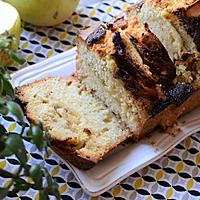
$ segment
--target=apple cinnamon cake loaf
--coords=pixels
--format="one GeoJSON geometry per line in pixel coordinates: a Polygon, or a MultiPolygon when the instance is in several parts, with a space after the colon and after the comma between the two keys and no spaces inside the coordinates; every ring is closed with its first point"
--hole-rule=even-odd
{"type": "Polygon", "coordinates": [[[148,24],[149,28],[159,39],[166,49],[170,57],[176,66],[177,78],[176,76],[175,82],[187,82],[192,83],[194,87],[200,87],[200,21],[200,0],[177,0],[173,1],[169,0],[141,0],[136,4],[131,6],[127,9],[126,13],[127,19],[137,15],[140,24],[148,24]]]}
{"type": "Polygon", "coordinates": [[[42,122],[45,128],[47,128],[52,140],[52,146],[61,156],[66,158],[72,162],[76,166],[83,169],[87,169],[90,168],[103,158],[106,154],[123,141],[131,137],[131,133],[120,125],[119,120],[115,116],[104,104],[104,103],[97,98],[74,78],[70,79],[58,78],[48,78],[18,88],[17,93],[19,99],[24,105],[28,119],[34,123],[38,121],[42,122]]]}
{"type": "Polygon", "coordinates": [[[159,126],[165,129],[175,123],[178,117],[200,105],[200,32],[199,1],[189,0],[182,1],[176,0],[172,1],[166,0],[146,0],[128,8],[125,17],[114,18],[112,22],[100,24],[97,28],[83,29],[77,39],[77,75],[70,79],[56,78],[50,78],[20,87],[17,91],[19,100],[25,105],[28,118],[35,123],[39,119],[48,130],[52,139],[52,146],[61,156],[66,158],[79,168],[87,169],[93,166],[113,149],[128,138],[133,138],[137,140],[159,126]]]}

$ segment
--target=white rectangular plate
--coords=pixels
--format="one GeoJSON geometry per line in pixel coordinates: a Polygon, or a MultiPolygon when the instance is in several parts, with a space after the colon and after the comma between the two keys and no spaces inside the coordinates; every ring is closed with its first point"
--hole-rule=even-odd
{"type": "MultiPolygon", "coordinates": [[[[200,129],[200,108],[188,114],[179,120],[176,130],[178,126],[179,131],[175,131],[173,135],[163,133],[156,131],[151,134],[152,137],[144,138],[139,142],[135,144],[130,144],[125,148],[123,148],[109,156],[102,161],[98,163],[95,167],[87,171],[83,171],[78,169],[65,160],[61,159],[72,171],[78,180],[85,192],[92,196],[96,196],[102,193],[140,169],[148,165],[161,157],[175,147],[179,143],[187,137],[200,129]]],[[[75,55],[76,57],[76,49],[74,48],[71,50],[66,52],[50,58],[40,63],[31,66],[24,69],[20,70],[12,75],[12,82],[15,87],[20,86],[34,81],[40,79],[51,76],[57,76],[68,77],[75,71],[76,67],[75,55]]]]}

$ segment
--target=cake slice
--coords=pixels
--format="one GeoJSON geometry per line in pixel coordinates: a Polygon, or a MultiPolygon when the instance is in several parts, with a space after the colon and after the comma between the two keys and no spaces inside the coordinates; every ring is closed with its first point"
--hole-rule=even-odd
{"type": "Polygon", "coordinates": [[[79,83],[75,78],[70,79],[60,78],[48,78],[17,88],[18,99],[24,104],[28,119],[33,123],[38,121],[42,122],[45,128],[47,128],[52,140],[52,147],[63,157],[67,159],[80,169],[88,169],[95,165],[100,160],[110,151],[126,139],[131,137],[131,132],[120,125],[120,121],[98,98],[94,96],[90,90],[86,90],[84,86],[79,83]]]}
{"type": "Polygon", "coordinates": [[[120,118],[122,122],[132,133],[135,138],[139,138],[152,130],[157,126],[165,128],[172,125],[181,114],[199,105],[200,103],[196,102],[194,104],[195,99],[199,94],[198,90],[194,88],[192,84],[183,81],[178,83],[175,82],[177,77],[176,72],[176,66],[170,57],[168,52],[154,33],[150,29],[147,23],[142,26],[136,17],[132,17],[127,20],[123,18],[116,18],[112,23],[102,24],[94,30],[91,29],[82,31],[77,40],[78,47],[77,56],[77,72],[79,80],[88,88],[92,89],[97,96],[120,118]]]}
{"type": "Polygon", "coordinates": [[[199,29],[200,19],[200,0],[185,0],[187,1],[177,0],[172,1],[170,0],[144,0],[137,3],[137,4],[132,6],[127,9],[127,15],[129,19],[133,16],[137,16],[141,24],[147,23],[150,29],[160,40],[168,51],[169,54],[172,59],[178,59],[182,57],[184,53],[189,52],[200,52],[200,33],[199,29]]]}
{"type": "Polygon", "coordinates": [[[177,0],[172,1],[170,0],[141,0],[136,4],[128,8],[126,14],[127,18],[132,18],[133,16],[137,16],[140,24],[148,24],[149,28],[159,39],[166,49],[170,57],[176,66],[176,70],[177,76],[174,82],[187,82],[192,83],[194,87],[199,87],[200,71],[200,17],[200,0],[185,0],[187,1],[177,0]]]}

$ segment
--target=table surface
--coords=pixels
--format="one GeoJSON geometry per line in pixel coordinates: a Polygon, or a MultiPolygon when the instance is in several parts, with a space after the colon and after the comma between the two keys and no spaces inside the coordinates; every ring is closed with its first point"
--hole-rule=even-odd
{"type": "MultiPolygon", "coordinates": [[[[108,191],[97,197],[91,197],[84,193],[71,171],[51,152],[49,157],[43,152],[38,152],[33,145],[26,144],[29,154],[29,163],[38,163],[43,166],[47,167],[52,176],[56,179],[59,185],[59,190],[63,199],[71,200],[72,199],[114,199],[118,200],[129,199],[144,199],[148,200],[155,199],[200,199],[200,133],[196,133],[178,145],[169,153],[157,161],[132,175],[108,191]]],[[[28,67],[28,66],[65,51],[75,46],[75,40],[76,34],[82,27],[99,23],[99,21],[107,21],[127,7],[131,0],[109,0],[105,1],[99,0],[90,0],[82,1],[70,19],[67,20],[59,26],[46,28],[42,27],[36,27],[28,24],[24,24],[20,44],[20,48],[27,60],[27,64],[22,67],[28,67]]],[[[30,190],[27,192],[20,192],[14,197],[9,197],[6,199],[39,199],[38,191],[30,190]]],[[[17,131],[19,127],[18,122],[9,117],[0,117],[0,122],[5,124],[10,131],[17,131]]],[[[0,167],[9,170],[14,171],[18,164],[14,158],[10,159],[0,160],[0,167]]],[[[9,180],[0,178],[0,185],[6,185],[9,180]]],[[[10,71],[15,71],[18,69],[11,66],[10,71]]]]}

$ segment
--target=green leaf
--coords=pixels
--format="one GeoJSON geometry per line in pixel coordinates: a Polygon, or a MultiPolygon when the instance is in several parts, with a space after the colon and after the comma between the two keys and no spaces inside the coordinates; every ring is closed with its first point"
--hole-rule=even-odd
{"type": "Polygon", "coordinates": [[[7,132],[3,125],[0,124],[0,136],[5,134],[7,132]]]}
{"type": "Polygon", "coordinates": [[[23,166],[25,166],[27,161],[26,151],[25,146],[22,140],[19,135],[15,134],[17,135],[12,134],[10,135],[9,135],[7,140],[6,141],[6,146],[8,149],[9,150],[14,153],[19,160],[23,166]]]}
{"type": "Polygon", "coordinates": [[[43,131],[39,128],[41,127],[36,126],[32,126],[31,129],[32,137],[32,141],[40,151],[41,150],[43,149],[43,131]]]}
{"type": "Polygon", "coordinates": [[[8,193],[8,189],[4,188],[0,188],[0,199],[5,199],[5,197],[6,197],[8,193]]]}
{"type": "Polygon", "coordinates": [[[7,115],[8,113],[8,109],[6,105],[2,104],[0,104],[0,113],[3,115],[7,115]]]}
{"type": "Polygon", "coordinates": [[[3,89],[3,93],[4,95],[8,95],[13,98],[14,96],[14,90],[9,80],[5,78],[3,78],[3,86],[4,84],[3,89]]]}
{"type": "Polygon", "coordinates": [[[4,151],[0,151],[0,159],[5,159],[3,158],[8,157],[12,155],[13,155],[13,151],[12,153],[6,146],[3,150],[4,151]]]}
{"type": "Polygon", "coordinates": [[[55,180],[53,180],[47,169],[44,169],[44,174],[46,178],[49,192],[54,194],[54,196],[58,199],[60,199],[59,186],[55,180]]]}
{"type": "Polygon", "coordinates": [[[57,199],[61,199],[60,196],[60,194],[58,188],[59,187],[57,183],[54,181],[50,188],[50,192],[54,194],[54,197],[55,195],[57,199]]]}
{"type": "Polygon", "coordinates": [[[15,180],[16,183],[21,184],[26,184],[27,182],[22,178],[17,177],[15,180]]]}
{"type": "Polygon", "coordinates": [[[33,164],[35,165],[32,165],[29,171],[30,176],[33,180],[35,184],[34,185],[36,188],[41,189],[42,187],[43,180],[42,178],[42,174],[41,167],[37,164],[33,164]]]}
{"type": "Polygon", "coordinates": [[[27,136],[32,137],[32,132],[31,125],[26,133],[27,136]]]}
{"type": "Polygon", "coordinates": [[[8,101],[10,102],[7,102],[7,106],[9,111],[16,116],[19,120],[19,121],[23,123],[24,121],[24,115],[22,110],[20,106],[18,106],[20,105],[12,101],[8,101]]]}
{"type": "Polygon", "coordinates": [[[49,200],[48,192],[43,190],[42,189],[39,193],[39,200],[49,200]]]}
{"type": "Polygon", "coordinates": [[[3,78],[9,80],[11,79],[11,76],[10,75],[6,70],[3,74],[3,78]]]}
{"type": "Polygon", "coordinates": [[[16,182],[14,185],[14,186],[13,190],[17,192],[20,191],[26,191],[30,189],[30,186],[25,182],[27,181],[23,181],[26,183],[22,183],[16,182]]]}
{"type": "Polygon", "coordinates": [[[30,189],[30,186],[28,185],[23,184],[21,185],[17,184],[19,185],[16,185],[16,189],[18,189],[20,191],[26,191],[30,189]]]}
{"type": "Polygon", "coordinates": [[[24,64],[26,61],[23,57],[21,53],[19,52],[11,51],[9,54],[12,59],[16,62],[20,64],[24,64]]]}
{"type": "Polygon", "coordinates": [[[46,178],[48,186],[50,186],[53,182],[53,180],[47,169],[44,169],[44,174],[46,178]]]}
{"type": "Polygon", "coordinates": [[[0,152],[2,152],[3,151],[5,147],[5,143],[1,137],[0,140],[0,152]]]}
{"type": "Polygon", "coordinates": [[[3,69],[5,68],[0,65],[0,74],[2,75],[6,73],[5,69],[3,69]]]}
{"type": "Polygon", "coordinates": [[[4,178],[12,178],[13,176],[14,175],[9,172],[5,170],[1,169],[0,169],[0,176],[4,178]]]}
{"type": "Polygon", "coordinates": [[[0,50],[2,50],[8,47],[9,46],[9,42],[4,39],[0,39],[0,50]]]}
{"type": "Polygon", "coordinates": [[[0,96],[3,92],[3,87],[4,89],[3,85],[4,87],[3,80],[3,79],[0,75],[0,96]]]}

